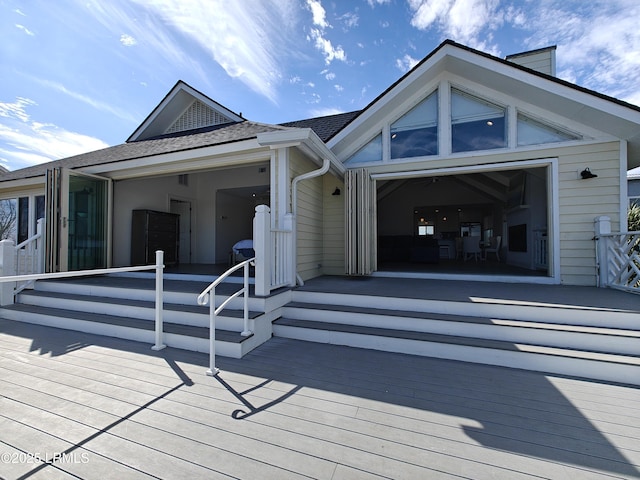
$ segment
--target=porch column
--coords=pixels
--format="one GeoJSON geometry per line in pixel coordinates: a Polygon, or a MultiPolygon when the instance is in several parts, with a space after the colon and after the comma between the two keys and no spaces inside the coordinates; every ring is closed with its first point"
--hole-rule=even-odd
{"type": "MultiPolygon", "coordinates": [[[[15,246],[13,241],[9,239],[0,241],[0,276],[12,276],[16,275],[16,270],[15,266],[16,256],[15,246]]],[[[14,294],[15,282],[4,282],[0,284],[0,306],[10,305],[14,303],[14,294]]]]}
{"type": "Polygon", "coordinates": [[[598,267],[598,286],[603,287],[607,287],[609,284],[609,262],[608,257],[609,241],[610,237],[603,236],[611,233],[611,219],[607,216],[598,216],[594,221],[596,242],[596,247],[598,267]]]}
{"type": "Polygon", "coordinates": [[[255,296],[266,296],[270,294],[271,282],[272,257],[271,240],[271,220],[270,209],[265,205],[258,205],[255,209],[253,236],[253,243],[255,255],[255,296]]]}

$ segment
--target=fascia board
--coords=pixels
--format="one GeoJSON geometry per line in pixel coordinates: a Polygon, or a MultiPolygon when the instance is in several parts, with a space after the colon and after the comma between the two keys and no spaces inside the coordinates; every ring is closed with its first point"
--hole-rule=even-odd
{"type": "Polygon", "coordinates": [[[46,181],[46,177],[47,176],[43,175],[36,176],[27,178],[11,180],[4,182],[0,182],[0,191],[3,194],[7,192],[20,191],[24,191],[28,189],[36,189],[44,186],[46,181]]]}
{"type": "Polygon", "coordinates": [[[105,164],[96,165],[76,169],[79,171],[118,178],[118,172],[143,170],[151,174],[177,168],[180,170],[211,167],[217,166],[216,159],[224,157],[234,157],[236,162],[244,162],[245,157],[248,161],[253,161],[257,158],[262,159],[269,159],[271,154],[254,139],[209,147],[186,150],[164,154],[105,164]]]}
{"type": "Polygon", "coordinates": [[[312,129],[308,128],[297,128],[278,131],[260,133],[257,138],[259,144],[263,146],[268,146],[272,149],[291,147],[295,147],[299,148],[307,155],[316,161],[321,165],[324,158],[329,158],[332,172],[337,174],[342,177],[346,169],[338,160],[334,154],[312,129]]]}

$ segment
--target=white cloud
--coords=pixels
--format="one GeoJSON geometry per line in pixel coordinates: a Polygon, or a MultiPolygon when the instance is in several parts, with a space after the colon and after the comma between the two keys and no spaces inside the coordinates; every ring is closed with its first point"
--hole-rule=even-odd
{"type": "Polygon", "coordinates": [[[0,103],[0,117],[9,118],[13,118],[25,122],[29,121],[29,116],[26,109],[29,106],[37,105],[35,101],[22,97],[18,97],[15,102],[11,103],[0,103]]]}
{"type": "Polygon", "coordinates": [[[367,2],[369,5],[369,6],[373,8],[374,7],[377,5],[382,5],[391,3],[390,2],[390,0],[367,0],[367,2]]]}
{"type": "Polygon", "coordinates": [[[342,85],[336,84],[335,83],[334,87],[336,91],[340,92],[344,91],[344,87],[342,85]]]}
{"type": "Polygon", "coordinates": [[[418,64],[420,60],[414,58],[407,54],[406,54],[401,58],[396,60],[396,67],[404,73],[410,70],[418,64]]]}
{"type": "Polygon", "coordinates": [[[288,52],[291,39],[290,31],[296,27],[300,10],[296,0],[280,0],[276,2],[257,2],[214,0],[134,0],[137,5],[147,11],[142,17],[127,2],[101,2],[92,0],[90,11],[110,30],[119,32],[126,31],[136,40],[139,46],[153,50],[163,57],[167,65],[199,75],[204,79],[212,78],[205,66],[195,60],[195,55],[183,48],[186,42],[177,40],[177,36],[189,39],[194,47],[201,49],[223,68],[228,75],[241,81],[254,91],[276,103],[276,86],[284,78],[281,60],[282,52],[288,52]]]}
{"type": "Polygon", "coordinates": [[[331,81],[335,79],[336,78],[336,74],[332,72],[328,72],[330,73],[326,73],[325,78],[327,80],[331,81]]]}
{"type": "Polygon", "coordinates": [[[326,65],[330,64],[334,60],[346,61],[346,54],[341,46],[334,47],[331,41],[325,37],[325,29],[331,27],[326,18],[326,12],[319,0],[307,0],[307,6],[312,13],[313,23],[317,28],[310,28],[308,39],[313,42],[315,47],[323,54],[326,65]]]}
{"type": "Polygon", "coordinates": [[[325,107],[323,108],[314,109],[310,111],[310,115],[312,118],[316,117],[320,117],[339,114],[346,112],[344,110],[336,107],[325,107]]]}
{"type": "Polygon", "coordinates": [[[538,9],[533,10],[527,15],[526,26],[532,33],[528,41],[528,47],[537,48],[557,44],[556,60],[560,77],[586,87],[636,104],[640,104],[640,88],[638,84],[638,73],[640,69],[640,30],[637,25],[640,14],[640,4],[634,0],[604,0],[594,1],[587,4],[554,0],[544,0],[538,9]]]}
{"type": "Polygon", "coordinates": [[[23,31],[28,35],[30,36],[34,36],[35,35],[34,32],[33,32],[24,26],[20,24],[16,24],[15,27],[23,31]]]}
{"type": "Polygon", "coordinates": [[[11,170],[91,151],[106,148],[107,144],[99,139],[75,132],[69,131],[52,124],[32,121],[26,109],[37,104],[33,100],[18,97],[14,103],[0,103],[0,115],[6,119],[0,126],[0,141],[4,146],[0,151],[0,161],[11,170]]]}
{"type": "Polygon", "coordinates": [[[130,35],[126,34],[122,34],[120,38],[120,40],[121,44],[127,47],[133,46],[137,44],[137,40],[133,37],[130,35]]]}
{"type": "Polygon", "coordinates": [[[352,12],[348,12],[343,15],[338,19],[343,22],[344,25],[347,30],[358,26],[359,22],[359,17],[356,13],[352,12]]]}
{"type": "Polygon", "coordinates": [[[504,17],[499,8],[500,0],[408,0],[409,6],[413,14],[411,25],[420,30],[427,30],[431,28],[436,28],[446,36],[459,42],[476,48],[487,49],[487,44],[486,40],[488,32],[493,31],[503,23],[504,17]]]}
{"type": "Polygon", "coordinates": [[[313,24],[321,28],[325,28],[329,26],[328,22],[326,20],[326,11],[322,6],[320,0],[307,0],[307,4],[312,13],[313,20],[313,24]]]}

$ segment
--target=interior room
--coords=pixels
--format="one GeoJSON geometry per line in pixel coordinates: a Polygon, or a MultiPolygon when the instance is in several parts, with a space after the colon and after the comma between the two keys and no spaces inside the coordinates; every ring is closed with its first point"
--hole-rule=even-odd
{"type": "Polygon", "coordinates": [[[452,273],[516,275],[547,275],[549,262],[547,243],[548,213],[547,168],[536,168],[413,178],[377,182],[378,271],[400,271],[434,273],[452,273]]]}

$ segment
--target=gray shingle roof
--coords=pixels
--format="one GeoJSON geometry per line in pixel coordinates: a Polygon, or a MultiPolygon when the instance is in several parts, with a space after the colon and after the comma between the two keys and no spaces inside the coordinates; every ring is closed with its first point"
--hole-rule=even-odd
{"type": "Polygon", "coordinates": [[[298,128],[311,128],[319,137],[323,142],[327,142],[330,139],[361,113],[361,110],[333,115],[282,123],[282,126],[298,128]]]}
{"type": "Polygon", "coordinates": [[[69,168],[76,168],[142,158],[162,154],[171,153],[205,147],[226,144],[256,138],[259,133],[268,132],[287,129],[286,127],[245,121],[237,123],[222,125],[175,134],[162,136],[147,140],[130,142],[99,150],[78,155],[5,173],[0,175],[0,182],[11,180],[29,178],[44,175],[48,169],[63,166],[69,168]]]}

